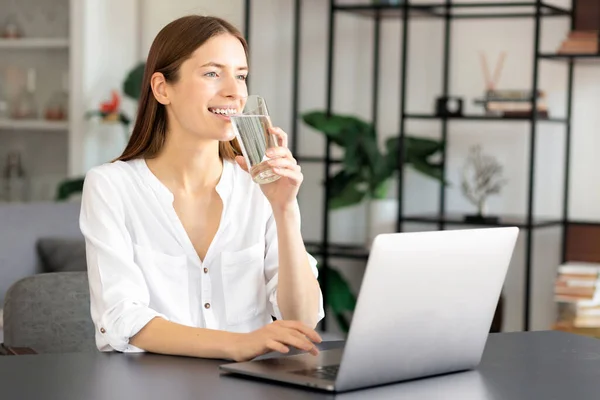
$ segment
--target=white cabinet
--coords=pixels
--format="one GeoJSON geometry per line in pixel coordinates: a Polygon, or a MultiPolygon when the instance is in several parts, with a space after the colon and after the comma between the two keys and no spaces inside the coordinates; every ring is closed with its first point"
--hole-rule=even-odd
{"type": "Polygon", "coordinates": [[[0,199],[2,194],[2,175],[9,152],[17,151],[21,153],[29,188],[29,201],[53,200],[57,184],[65,178],[83,175],[90,166],[85,154],[94,154],[97,141],[87,140],[93,125],[85,119],[86,111],[97,108],[100,102],[107,99],[112,90],[119,90],[126,73],[139,59],[139,0],[0,0],[0,100],[3,94],[9,101],[9,114],[0,116],[0,199]],[[35,87],[34,98],[38,109],[35,118],[14,118],[10,110],[27,80],[28,73],[32,68],[35,72],[35,87]],[[64,86],[68,89],[67,120],[48,120],[46,110],[64,86]],[[16,22],[22,34],[22,38],[3,38],[2,32],[8,18],[16,22]],[[63,84],[66,76],[68,84],[63,84]]]}

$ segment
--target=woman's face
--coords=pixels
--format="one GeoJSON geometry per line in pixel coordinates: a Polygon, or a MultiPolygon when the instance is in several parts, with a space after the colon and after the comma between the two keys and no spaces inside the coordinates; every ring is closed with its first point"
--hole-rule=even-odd
{"type": "Polygon", "coordinates": [[[242,111],[248,95],[246,81],[248,71],[246,55],[241,42],[235,37],[229,34],[221,34],[210,39],[197,49],[180,67],[179,78],[174,84],[166,84],[168,99],[169,128],[178,127],[203,139],[226,141],[233,139],[233,132],[228,115],[242,111]]]}

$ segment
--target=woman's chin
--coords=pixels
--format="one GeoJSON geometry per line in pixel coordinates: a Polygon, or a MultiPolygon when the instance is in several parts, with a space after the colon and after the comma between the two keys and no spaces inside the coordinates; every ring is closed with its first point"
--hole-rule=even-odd
{"type": "Polygon", "coordinates": [[[226,142],[228,142],[234,139],[235,137],[235,133],[234,133],[232,128],[231,128],[222,134],[220,139],[219,140],[219,141],[226,142]]]}

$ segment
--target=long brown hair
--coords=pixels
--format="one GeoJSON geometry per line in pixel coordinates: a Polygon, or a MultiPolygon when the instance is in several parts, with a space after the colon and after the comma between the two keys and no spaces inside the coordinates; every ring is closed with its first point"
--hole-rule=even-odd
{"type": "MultiPolygon", "coordinates": [[[[190,57],[194,51],[212,37],[222,34],[231,34],[241,41],[248,58],[248,48],[247,43],[242,34],[232,24],[218,17],[191,15],[175,20],[168,24],[158,33],[151,46],[145,66],[137,115],[132,134],[128,143],[122,154],[115,161],[126,161],[137,158],[154,158],[162,148],[165,142],[167,127],[167,115],[165,106],[158,102],[153,95],[150,82],[152,75],[156,72],[161,72],[168,83],[175,83],[178,79],[179,69],[182,63],[190,57]]],[[[219,142],[219,153],[222,158],[231,160],[241,153],[237,139],[226,142],[219,142]]]]}

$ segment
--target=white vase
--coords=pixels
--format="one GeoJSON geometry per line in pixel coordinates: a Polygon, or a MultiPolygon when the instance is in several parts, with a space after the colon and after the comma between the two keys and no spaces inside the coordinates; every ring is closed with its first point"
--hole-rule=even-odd
{"type": "Polygon", "coordinates": [[[370,249],[373,239],[379,234],[396,232],[396,226],[398,207],[398,199],[373,199],[368,202],[369,204],[368,208],[369,214],[367,225],[366,245],[370,249]]]}
{"type": "Polygon", "coordinates": [[[365,202],[357,205],[330,211],[329,219],[330,223],[329,238],[330,243],[348,245],[362,245],[366,240],[365,231],[367,215],[365,202]]]}

